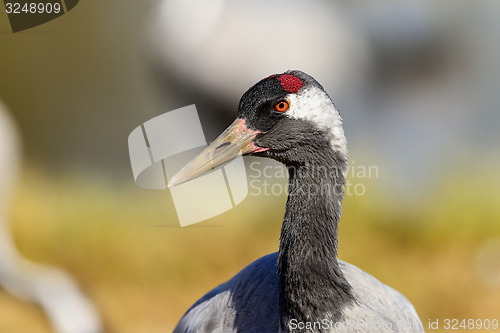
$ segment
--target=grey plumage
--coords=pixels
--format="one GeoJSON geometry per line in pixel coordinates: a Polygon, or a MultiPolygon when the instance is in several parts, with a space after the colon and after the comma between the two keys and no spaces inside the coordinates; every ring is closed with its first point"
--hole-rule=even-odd
{"type": "MultiPolygon", "coordinates": [[[[277,252],[263,257],[250,264],[231,279],[206,294],[189,309],[175,328],[174,333],[194,333],[209,332],[220,333],[241,332],[272,333],[279,332],[277,256],[277,252]]],[[[338,260],[341,269],[352,288],[356,298],[356,305],[343,310],[344,316],[338,324],[339,329],[327,332],[425,332],[414,308],[407,298],[397,291],[379,281],[371,275],[348,263],[338,260]],[[357,323],[359,329],[355,329],[357,323]]]]}

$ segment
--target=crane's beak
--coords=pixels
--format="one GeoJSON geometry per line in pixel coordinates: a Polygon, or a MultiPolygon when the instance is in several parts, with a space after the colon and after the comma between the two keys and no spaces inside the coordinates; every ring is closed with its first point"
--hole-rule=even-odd
{"type": "Polygon", "coordinates": [[[199,154],[188,163],[169,180],[168,185],[169,188],[183,183],[193,179],[213,169],[218,166],[239,156],[262,151],[270,149],[256,146],[253,141],[256,135],[261,132],[249,129],[246,125],[244,119],[237,118],[227,129],[199,154]]]}

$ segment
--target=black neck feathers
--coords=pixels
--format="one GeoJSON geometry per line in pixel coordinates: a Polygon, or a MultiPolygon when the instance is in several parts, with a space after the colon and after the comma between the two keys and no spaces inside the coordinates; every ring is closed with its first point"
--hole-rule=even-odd
{"type": "Polygon", "coordinates": [[[354,300],[351,288],[339,267],[337,259],[337,235],[345,180],[346,158],[332,151],[301,165],[289,165],[289,191],[280,239],[280,246],[278,260],[279,282],[279,307],[282,327],[285,328],[290,320],[294,319],[299,322],[320,322],[325,319],[336,321],[342,319],[341,309],[354,300]]]}

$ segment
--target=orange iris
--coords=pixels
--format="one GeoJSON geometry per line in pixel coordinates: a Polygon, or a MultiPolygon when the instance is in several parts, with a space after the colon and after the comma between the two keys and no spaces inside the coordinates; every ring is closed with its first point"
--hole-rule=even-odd
{"type": "Polygon", "coordinates": [[[275,110],[279,112],[284,112],[288,110],[290,105],[289,106],[289,102],[285,100],[278,102],[275,106],[275,110]]]}

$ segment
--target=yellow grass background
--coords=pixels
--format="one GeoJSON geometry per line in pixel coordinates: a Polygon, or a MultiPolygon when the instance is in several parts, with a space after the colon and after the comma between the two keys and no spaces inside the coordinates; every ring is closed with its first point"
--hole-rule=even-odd
{"type": "MultiPolygon", "coordinates": [[[[59,266],[71,273],[97,305],[109,332],[140,333],[170,332],[188,307],[208,290],[231,277],[247,264],[261,256],[277,250],[285,197],[249,197],[238,207],[206,222],[184,228],[178,227],[168,191],[151,191],[139,189],[129,182],[125,185],[98,176],[74,174],[54,174],[30,168],[24,171],[10,214],[12,231],[21,252],[33,261],[59,266]]],[[[500,319],[500,287],[487,285],[480,277],[476,269],[478,252],[485,242],[500,238],[500,181],[493,170],[486,172],[456,171],[436,185],[425,200],[420,200],[410,207],[400,208],[397,201],[388,199],[388,190],[376,183],[368,184],[366,195],[346,197],[340,231],[340,258],[354,264],[405,294],[414,304],[427,330],[428,320],[483,318],[500,319]]],[[[39,308],[0,290],[0,332],[19,332],[42,333],[51,331],[48,322],[39,308]]],[[[491,264],[499,266],[500,257],[496,256],[491,264]]]]}

